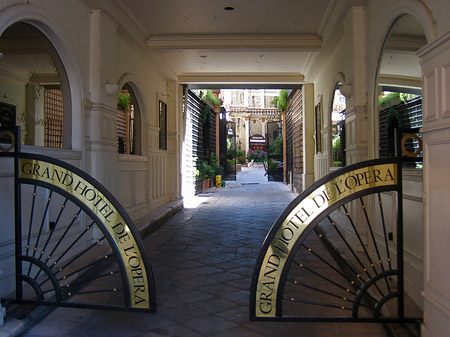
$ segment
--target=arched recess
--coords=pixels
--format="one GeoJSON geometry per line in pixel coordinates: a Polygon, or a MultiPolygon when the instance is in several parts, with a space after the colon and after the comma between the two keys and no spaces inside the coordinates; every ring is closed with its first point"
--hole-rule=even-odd
{"type": "Polygon", "coordinates": [[[341,88],[344,84],[344,80],[342,76],[342,80],[337,81],[333,89],[331,96],[329,121],[331,146],[329,147],[330,151],[331,167],[341,167],[346,165],[345,150],[345,120],[346,98],[341,92],[341,88]]]}
{"type": "Polygon", "coordinates": [[[59,25],[48,13],[37,7],[28,4],[26,5],[15,5],[7,8],[0,13],[0,36],[9,27],[19,22],[30,25],[43,34],[59,57],[61,65],[64,69],[70,95],[70,100],[69,104],[70,108],[71,132],[69,141],[71,149],[78,150],[82,150],[82,141],[84,137],[83,133],[82,108],[83,97],[82,92],[81,78],[78,64],[75,58],[68,39],[59,25]]]}
{"type": "Polygon", "coordinates": [[[244,150],[245,152],[249,149],[246,149],[246,126],[245,119],[240,117],[235,117],[236,127],[236,143],[237,149],[244,150]]]}
{"type": "Polygon", "coordinates": [[[252,119],[249,125],[250,125],[250,136],[257,135],[255,134],[259,134],[263,135],[264,133],[263,123],[260,120],[256,119],[252,119]]]}
{"type": "MultiPolygon", "coordinates": [[[[424,15],[417,17],[408,13],[403,10],[391,21],[380,51],[375,78],[374,103],[374,143],[373,152],[375,156],[383,158],[395,156],[394,141],[394,128],[422,128],[421,68],[416,52],[427,44],[428,36],[433,35],[432,25],[425,28],[421,23],[424,19],[424,15]]],[[[404,234],[405,259],[405,290],[418,306],[422,308],[422,297],[420,293],[423,288],[423,243],[424,229],[422,164],[410,163],[403,166],[403,183],[410,188],[405,189],[403,197],[405,226],[409,229],[404,234]]],[[[382,199],[387,204],[391,203],[393,199],[392,193],[382,193],[382,199]]],[[[413,140],[405,147],[416,148],[420,146],[419,141],[413,140]]],[[[395,243],[397,234],[393,228],[392,237],[395,243]]],[[[417,10],[411,12],[417,14],[417,10]]]]}
{"type": "Polygon", "coordinates": [[[123,154],[142,155],[142,117],[141,106],[143,106],[140,93],[133,81],[128,81],[123,84],[119,92],[117,108],[118,109],[116,126],[118,142],[118,152],[123,154]]]}

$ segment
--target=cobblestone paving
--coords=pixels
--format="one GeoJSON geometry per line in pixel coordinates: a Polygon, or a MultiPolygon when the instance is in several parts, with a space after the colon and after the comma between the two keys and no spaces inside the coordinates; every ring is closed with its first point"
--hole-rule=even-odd
{"type": "Polygon", "coordinates": [[[168,221],[159,229],[144,240],[155,277],[158,310],[156,314],[144,314],[59,308],[37,325],[22,335],[27,337],[54,336],[103,336],[114,337],[161,336],[184,337],[207,336],[219,337],[226,336],[298,336],[302,337],[319,336],[362,336],[366,337],[385,336],[384,331],[378,324],[292,323],[250,322],[248,316],[249,291],[252,271],[261,245],[270,227],[278,216],[295,196],[280,182],[267,182],[262,168],[244,169],[238,176],[238,181],[228,183],[226,188],[212,189],[196,198],[201,204],[194,208],[185,208],[168,221]]]}

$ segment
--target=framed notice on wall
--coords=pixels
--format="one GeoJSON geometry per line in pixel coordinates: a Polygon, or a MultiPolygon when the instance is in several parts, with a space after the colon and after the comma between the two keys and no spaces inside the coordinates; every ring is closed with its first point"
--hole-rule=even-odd
{"type": "Polygon", "coordinates": [[[159,134],[159,149],[163,150],[167,150],[167,104],[160,100],[159,103],[159,129],[160,127],[159,134]]]}
{"type": "Polygon", "coordinates": [[[322,139],[321,135],[322,123],[322,105],[320,101],[315,107],[315,133],[316,149],[316,153],[321,153],[322,151],[322,139]]]}
{"type": "Polygon", "coordinates": [[[0,126],[5,127],[14,127],[16,122],[16,107],[13,105],[1,102],[0,103],[0,126]]]}
{"type": "MultiPolygon", "coordinates": [[[[16,107],[13,105],[6,103],[0,102],[0,127],[3,127],[12,128],[15,126],[16,122],[16,107]]],[[[7,136],[0,136],[0,143],[10,143],[11,139],[7,136]]]]}

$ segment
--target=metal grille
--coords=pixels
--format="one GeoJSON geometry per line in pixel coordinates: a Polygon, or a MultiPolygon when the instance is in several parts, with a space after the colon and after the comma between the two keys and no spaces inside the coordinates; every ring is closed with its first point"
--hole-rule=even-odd
{"type": "Polygon", "coordinates": [[[189,184],[195,185],[197,194],[201,189],[201,182],[196,182],[195,175],[196,160],[203,158],[203,138],[202,115],[202,103],[200,99],[193,91],[189,90],[187,95],[186,118],[186,123],[187,127],[190,126],[189,130],[186,131],[190,133],[190,138],[191,146],[189,150],[190,153],[185,155],[188,162],[186,165],[188,172],[186,172],[186,183],[189,184]]]}
{"type": "MultiPolygon", "coordinates": [[[[405,103],[401,103],[379,112],[379,154],[381,158],[387,157],[391,157],[395,155],[394,148],[394,127],[409,128],[418,128],[422,127],[422,98],[411,100],[405,103]],[[400,120],[398,125],[395,119],[400,120]]],[[[415,152],[419,146],[419,143],[410,141],[412,142],[406,146],[411,152],[415,152]]]]}
{"type": "Polygon", "coordinates": [[[283,148],[281,142],[281,148],[278,148],[278,143],[279,139],[278,137],[282,135],[282,121],[271,121],[266,124],[266,135],[267,155],[268,159],[267,166],[267,176],[269,181],[283,181],[283,166],[279,164],[283,162],[283,148]]]}
{"type": "Polygon", "coordinates": [[[204,150],[203,159],[208,159],[211,153],[212,152],[216,153],[216,114],[214,110],[208,105],[201,100],[202,118],[203,126],[203,148],[204,150]]]}
{"type": "Polygon", "coordinates": [[[117,144],[119,153],[125,153],[126,151],[127,134],[126,129],[127,129],[126,116],[126,112],[123,110],[117,110],[117,117],[116,130],[118,143],[117,144]]]}
{"type": "Polygon", "coordinates": [[[45,128],[44,145],[48,147],[63,148],[63,115],[64,111],[63,106],[63,99],[61,89],[46,88],[44,96],[44,108],[45,128]]]}
{"type": "Polygon", "coordinates": [[[220,164],[223,168],[223,180],[236,180],[236,122],[229,122],[224,118],[219,121],[220,129],[220,138],[219,142],[220,146],[220,164]]]}
{"type": "Polygon", "coordinates": [[[289,105],[286,114],[286,133],[287,173],[291,180],[289,181],[295,189],[301,191],[303,184],[302,185],[303,162],[303,121],[302,108],[303,104],[302,99],[302,90],[296,90],[291,96],[289,105]]]}

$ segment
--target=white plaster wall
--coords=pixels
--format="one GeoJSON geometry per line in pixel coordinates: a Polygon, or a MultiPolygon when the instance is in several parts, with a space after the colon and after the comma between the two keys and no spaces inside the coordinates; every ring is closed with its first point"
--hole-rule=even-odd
{"type": "MultiPolygon", "coordinates": [[[[152,63],[150,55],[129,45],[123,37],[119,37],[114,23],[101,13],[88,11],[82,1],[30,1],[26,4],[22,1],[1,1],[0,6],[0,33],[15,22],[24,20],[40,29],[52,42],[60,56],[68,74],[72,101],[72,150],[50,149],[38,147],[24,147],[23,151],[40,153],[65,160],[83,169],[107,186],[125,207],[133,218],[140,217],[151,209],[171,199],[170,191],[177,188],[175,175],[179,174],[179,170],[169,171],[169,157],[176,161],[177,157],[180,124],[178,120],[172,123],[179,113],[178,105],[174,108],[169,116],[168,151],[160,151],[158,145],[158,98],[164,98],[169,105],[176,105],[179,97],[167,98],[167,82],[164,77],[152,63]],[[129,80],[137,87],[141,116],[142,156],[119,156],[116,151],[115,114],[117,95],[108,96],[105,83],[122,84],[129,80]]],[[[13,221],[11,192],[12,188],[12,166],[2,161],[0,171],[0,211],[7,227],[0,239],[0,268],[3,272],[0,279],[0,296],[4,296],[13,290],[13,221]]],[[[21,90],[2,92],[7,95],[5,102],[16,104],[18,114],[23,108],[21,90]]],[[[5,76],[3,68],[0,72],[2,83],[5,76]]],[[[22,79],[15,79],[8,80],[23,83],[22,79]]],[[[176,190],[171,197],[177,197],[176,190]]]]}
{"type": "MultiPolygon", "coordinates": [[[[355,45],[354,38],[359,38],[353,31],[354,17],[350,13],[345,19],[342,27],[343,35],[334,35],[341,38],[335,42],[335,47],[321,66],[321,71],[314,75],[313,79],[316,96],[323,96],[323,118],[324,124],[323,143],[326,149],[331,149],[330,142],[328,125],[330,116],[333,89],[337,81],[343,78],[345,84],[355,85],[359,81],[362,85],[357,89],[368,88],[355,94],[354,87],[351,96],[346,102],[349,109],[356,107],[356,114],[360,110],[367,113],[367,119],[349,130],[355,130],[359,127],[359,131],[368,134],[366,158],[376,158],[378,154],[377,136],[378,126],[375,104],[377,98],[376,83],[376,76],[378,64],[384,41],[393,22],[402,14],[412,14],[421,23],[429,41],[435,39],[439,31],[444,32],[449,29],[449,20],[448,15],[442,15],[442,12],[449,13],[449,1],[416,1],[402,0],[396,1],[383,0],[379,1],[370,1],[364,9],[365,35],[365,46],[355,45]],[[367,79],[362,83],[363,79],[354,77],[362,67],[367,74],[367,79]],[[366,53],[355,60],[354,48],[366,49],[366,53]],[[438,17],[443,20],[434,23],[438,17]]],[[[422,307],[423,271],[423,228],[422,171],[416,171],[413,175],[405,175],[405,221],[407,228],[405,235],[406,288],[417,304],[422,307]]],[[[315,178],[325,175],[323,170],[328,169],[329,165],[324,165],[324,155],[315,155],[315,178]]],[[[348,134],[349,139],[358,135],[348,134]]],[[[359,141],[355,146],[361,146],[359,141]]]]}
{"type": "Polygon", "coordinates": [[[422,68],[422,81],[425,94],[424,105],[424,125],[423,129],[424,155],[424,185],[425,207],[425,250],[424,295],[424,303],[425,313],[422,334],[427,337],[447,335],[450,330],[450,260],[448,259],[450,235],[450,230],[448,224],[449,217],[450,187],[448,176],[450,168],[450,122],[449,118],[450,112],[449,88],[450,84],[450,29],[419,52],[422,68]]]}
{"type": "MultiPolygon", "coordinates": [[[[77,2],[37,1],[30,1],[28,5],[21,1],[1,1],[0,6],[0,32],[2,32],[12,24],[19,21],[26,21],[41,30],[55,46],[68,72],[68,76],[71,80],[72,92],[72,106],[74,110],[72,116],[73,135],[72,142],[72,147],[77,150],[82,148],[81,108],[82,96],[80,69],[84,69],[85,76],[88,72],[87,58],[82,56],[87,55],[89,49],[87,44],[90,40],[85,37],[90,25],[86,21],[89,15],[84,6],[77,2]]],[[[0,279],[0,297],[10,294],[14,286],[14,239],[14,231],[13,198],[11,198],[12,186],[12,164],[10,159],[2,159],[0,178],[0,199],[2,219],[2,235],[0,239],[0,268],[3,272],[0,279]]],[[[16,113],[20,114],[24,109],[23,87],[27,80],[26,75],[23,79],[5,74],[5,69],[1,69],[2,83],[6,76],[17,84],[18,89],[5,91],[2,87],[2,96],[6,95],[3,101],[16,105],[16,113]]],[[[82,167],[82,153],[78,151],[23,146],[22,151],[27,152],[37,152],[67,161],[78,167],[82,167]]],[[[38,200],[39,204],[44,201],[38,200]]]]}
{"type": "MultiPolygon", "coordinates": [[[[320,68],[320,72],[314,75],[314,87],[315,97],[321,97],[323,102],[322,113],[322,121],[323,125],[322,136],[322,154],[315,156],[315,167],[314,171],[315,179],[322,177],[328,173],[331,162],[331,114],[335,87],[338,82],[353,83],[353,70],[352,65],[353,59],[352,52],[353,48],[352,29],[352,17],[348,15],[342,26],[342,34],[337,34],[333,37],[339,41],[335,41],[334,49],[333,49],[320,68]]],[[[347,106],[350,107],[351,102],[347,102],[347,106]]]]}
{"type": "Polygon", "coordinates": [[[179,110],[177,106],[178,97],[171,97],[176,95],[169,95],[167,81],[152,61],[148,54],[140,50],[120,36],[117,41],[117,78],[114,82],[119,84],[119,88],[129,81],[133,84],[139,105],[141,117],[141,132],[142,156],[133,156],[119,155],[118,195],[120,194],[120,200],[133,218],[138,217],[168,201],[174,198],[170,192],[172,185],[176,183],[179,172],[170,172],[169,157],[177,154],[177,144],[180,140],[176,137],[179,127],[176,121],[179,110]],[[159,150],[159,100],[164,101],[168,106],[168,150],[159,150]],[[175,134],[175,139],[169,136],[175,134]],[[174,107],[174,112],[170,109],[174,107]]]}

